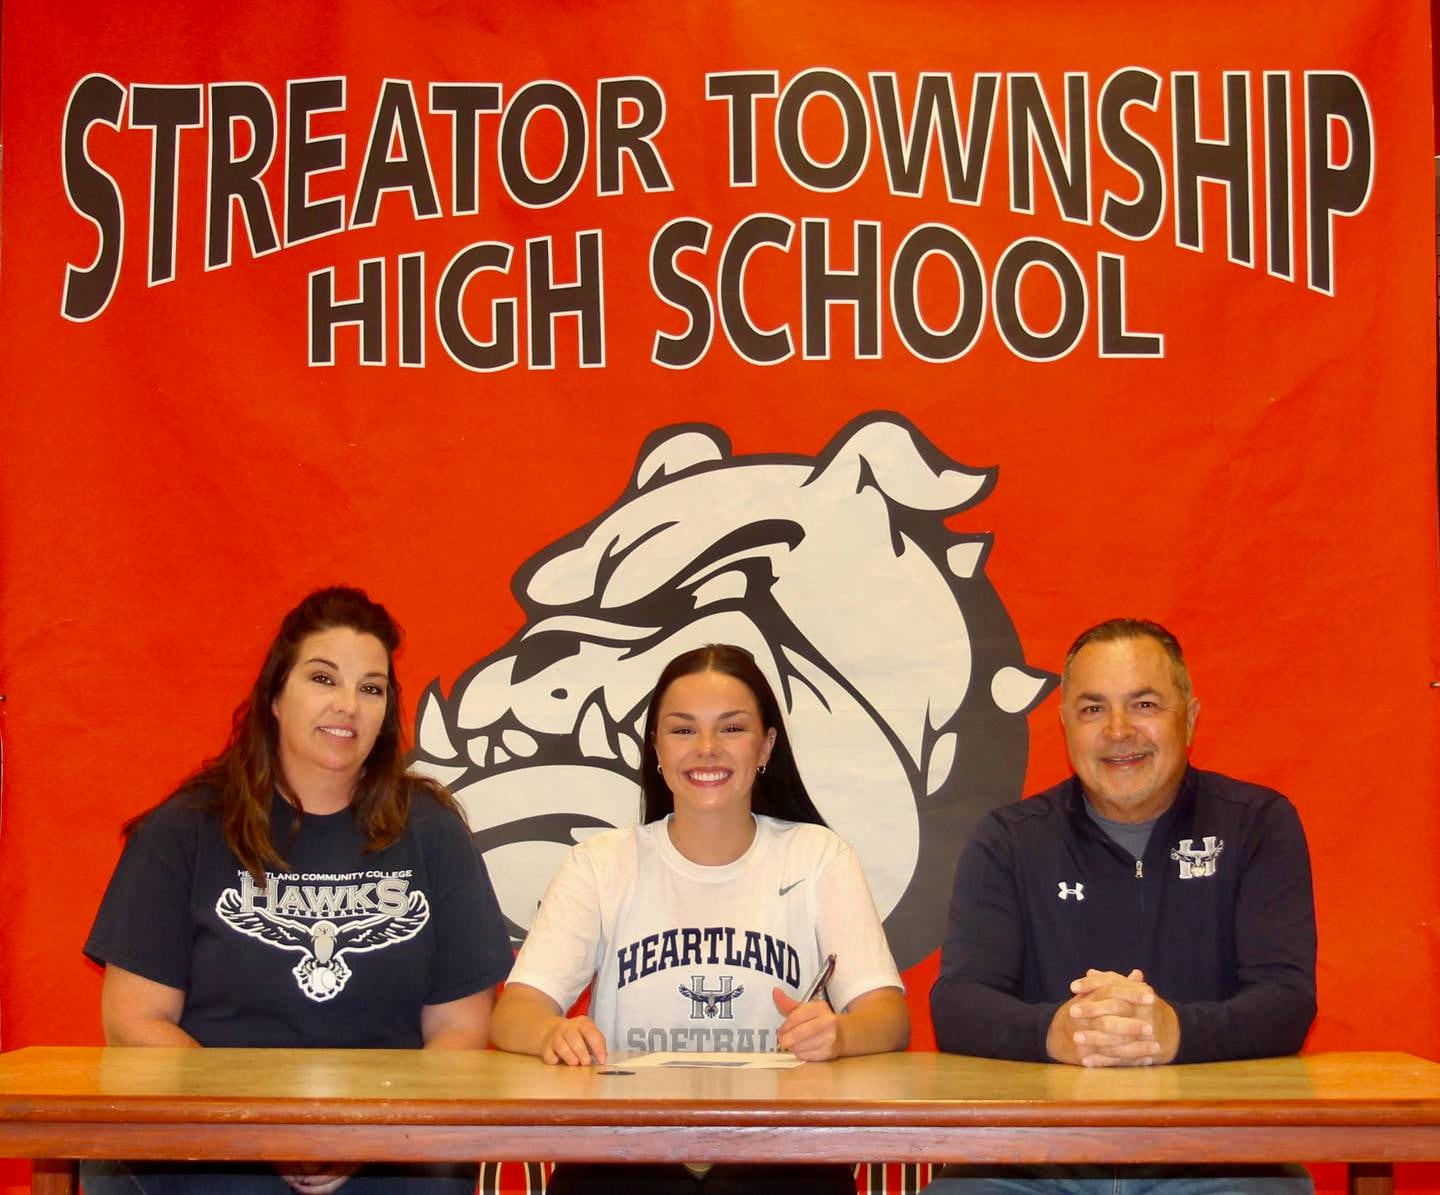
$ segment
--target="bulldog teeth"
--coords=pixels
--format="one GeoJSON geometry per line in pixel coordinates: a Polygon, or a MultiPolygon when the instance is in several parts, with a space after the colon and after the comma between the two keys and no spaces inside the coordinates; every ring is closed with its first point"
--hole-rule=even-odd
{"type": "Polygon", "coordinates": [[[489,737],[485,735],[477,735],[469,740],[466,745],[467,754],[474,765],[482,768],[486,766],[489,747],[489,737]]]}
{"type": "Polygon", "coordinates": [[[448,787],[465,774],[467,769],[462,766],[449,766],[430,760],[417,760],[409,766],[408,771],[416,775],[427,776],[448,787]]]}
{"type": "Polygon", "coordinates": [[[514,656],[507,656],[490,664],[472,677],[466,685],[455,710],[455,724],[462,729],[477,729],[489,726],[501,719],[509,709],[513,689],[511,677],[515,661],[514,656]]]}
{"type": "Polygon", "coordinates": [[[511,755],[523,758],[528,758],[536,754],[539,748],[539,743],[533,736],[522,730],[511,728],[503,732],[501,738],[504,745],[511,755]]]}
{"type": "Polygon", "coordinates": [[[616,755],[610,744],[604,717],[598,704],[592,703],[587,706],[579,724],[577,737],[581,755],[588,758],[615,759],[616,755]]]}
{"type": "Polygon", "coordinates": [[[619,733],[617,737],[617,743],[621,756],[630,768],[639,769],[641,762],[641,750],[637,741],[625,733],[619,733]]]}
{"type": "Polygon", "coordinates": [[[433,686],[426,693],[422,703],[417,737],[419,748],[427,755],[438,760],[450,760],[459,755],[446,730],[443,707],[436,690],[433,686]]]}

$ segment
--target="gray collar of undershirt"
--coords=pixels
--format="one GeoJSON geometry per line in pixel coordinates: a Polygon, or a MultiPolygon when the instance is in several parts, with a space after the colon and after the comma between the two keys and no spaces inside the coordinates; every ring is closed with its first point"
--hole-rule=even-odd
{"type": "Polygon", "coordinates": [[[1086,798],[1084,803],[1086,811],[1092,821],[1100,827],[1108,837],[1138,861],[1142,859],[1151,834],[1159,819],[1159,815],[1144,822],[1135,823],[1118,821],[1099,814],[1086,798]]]}

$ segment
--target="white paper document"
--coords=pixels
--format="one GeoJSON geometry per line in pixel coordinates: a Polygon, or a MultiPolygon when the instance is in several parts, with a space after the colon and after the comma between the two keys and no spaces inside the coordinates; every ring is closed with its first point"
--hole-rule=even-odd
{"type": "Polygon", "coordinates": [[[653,1052],[627,1057],[616,1065],[627,1069],[650,1068],[677,1069],[786,1069],[803,1065],[803,1061],[788,1053],[698,1052],[653,1052]]]}

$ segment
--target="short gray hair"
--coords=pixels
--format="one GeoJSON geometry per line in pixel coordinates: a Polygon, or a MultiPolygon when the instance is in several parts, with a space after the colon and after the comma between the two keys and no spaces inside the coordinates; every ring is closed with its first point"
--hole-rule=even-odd
{"type": "Polygon", "coordinates": [[[1068,689],[1072,662],[1083,648],[1093,643],[1113,642],[1145,638],[1151,639],[1161,647],[1171,662],[1172,673],[1183,700],[1188,702],[1192,695],[1189,673],[1179,641],[1175,635],[1159,623],[1145,619],[1123,617],[1106,620],[1082,632],[1071,645],[1067,652],[1062,672],[1062,691],[1068,689]]]}

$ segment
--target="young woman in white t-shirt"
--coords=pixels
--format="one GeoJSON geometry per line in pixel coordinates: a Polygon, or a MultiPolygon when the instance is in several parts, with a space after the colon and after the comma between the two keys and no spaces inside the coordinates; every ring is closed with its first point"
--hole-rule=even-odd
{"type": "MultiPolygon", "coordinates": [[[[749,652],[729,645],[710,645],[679,656],[664,669],[649,703],[643,748],[641,825],[599,834],[574,848],[551,884],[494,1015],[492,1037],[499,1047],[571,1066],[604,1065],[616,1050],[785,1050],[808,1062],[901,1049],[908,1043],[909,1017],[903,990],[857,858],[850,847],[825,827],[801,780],[773,690],[749,652]],[[831,952],[837,959],[827,998],[799,1001],[831,952]],[[588,1014],[565,1013],[588,985],[592,989],[588,1014]]],[[[706,1195],[733,1190],[854,1192],[850,1167],[715,1167],[583,1165],[556,1168],[553,1191],[685,1192],[703,1179],[706,1195]]]]}

